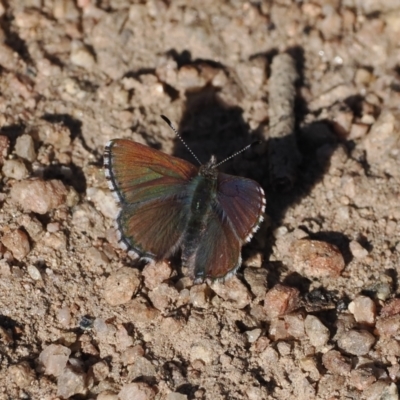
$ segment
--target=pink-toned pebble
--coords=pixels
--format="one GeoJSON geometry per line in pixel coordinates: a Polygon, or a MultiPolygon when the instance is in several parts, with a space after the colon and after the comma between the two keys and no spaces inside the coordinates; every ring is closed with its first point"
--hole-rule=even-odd
{"type": "Polygon", "coordinates": [[[131,318],[137,323],[149,324],[158,318],[160,314],[158,310],[148,304],[143,299],[139,297],[132,300],[125,305],[126,317],[131,318]]]}
{"type": "Polygon", "coordinates": [[[330,350],[322,356],[322,361],[324,365],[327,370],[336,375],[347,375],[351,370],[351,366],[349,362],[345,359],[339,351],[334,350],[330,350]]]}
{"type": "Polygon", "coordinates": [[[308,277],[338,277],[344,268],[345,264],[343,257],[338,248],[334,245],[325,242],[313,240],[302,239],[294,242],[291,247],[293,264],[293,269],[299,273],[308,277]]]}
{"type": "Polygon", "coordinates": [[[116,271],[111,274],[106,280],[103,294],[104,298],[109,305],[115,306],[123,304],[129,302],[129,301],[139,288],[140,283],[139,274],[138,270],[127,267],[122,267],[116,271]]]}
{"type": "Polygon", "coordinates": [[[85,395],[87,391],[87,383],[86,374],[76,369],[71,366],[67,366],[63,371],[58,377],[57,382],[57,395],[64,399],[68,399],[75,395],[85,395]]]}
{"type": "Polygon", "coordinates": [[[298,289],[278,284],[269,291],[267,293],[264,300],[264,308],[267,314],[270,319],[289,313],[299,307],[300,302],[298,289]]]}
{"type": "Polygon", "coordinates": [[[377,321],[375,326],[377,331],[380,336],[387,337],[394,337],[398,335],[400,331],[400,314],[396,314],[391,316],[379,318],[377,321]]]}
{"type": "Polygon", "coordinates": [[[249,291],[245,285],[235,276],[223,283],[219,282],[215,282],[210,285],[212,290],[220,297],[225,300],[222,304],[225,307],[231,309],[241,309],[247,306],[251,301],[251,295],[249,291]]]}
{"type": "Polygon", "coordinates": [[[373,374],[371,370],[361,369],[355,369],[351,371],[350,376],[350,381],[349,379],[350,384],[356,388],[361,391],[363,391],[370,386],[376,381],[376,377],[373,374]]]}
{"type": "Polygon", "coordinates": [[[71,320],[71,312],[69,307],[67,306],[65,306],[58,310],[57,314],[57,318],[60,324],[64,326],[65,327],[69,327],[71,320]]]}
{"type": "Polygon", "coordinates": [[[281,319],[275,318],[270,323],[269,329],[268,334],[269,332],[269,337],[274,341],[290,339],[292,335],[288,332],[287,325],[285,321],[281,319]]]}
{"type": "Polygon", "coordinates": [[[30,252],[30,245],[29,241],[28,236],[24,231],[18,229],[4,234],[1,240],[2,244],[9,250],[10,250],[14,257],[18,260],[24,259],[26,255],[30,252]]]}
{"type": "Polygon", "coordinates": [[[150,386],[145,383],[139,382],[135,382],[133,383],[129,383],[124,385],[120,391],[118,395],[118,400],[133,400],[131,399],[140,400],[153,400],[155,397],[155,392],[150,386]]]}
{"type": "Polygon", "coordinates": [[[400,298],[394,298],[387,303],[383,306],[380,312],[380,316],[383,317],[389,317],[398,314],[400,314],[400,298]]]}
{"type": "Polygon", "coordinates": [[[348,308],[350,312],[354,315],[355,320],[359,323],[363,324],[372,325],[375,323],[376,313],[376,306],[373,300],[366,296],[358,296],[349,304],[348,308]]]}
{"type": "Polygon", "coordinates": [[[358,123],[353,123],[351,127],[350,132],[348,138],[350,140],[354,140],[359,139],[365,136],[367,133],[370,126],[366,124],[358,123]]]}
{"type": "Polygon", "coordinates": [[[293,338],[300,339],[304,338],[305,334],[304,316],[300,313],[292,313],[294,314],[290,314],[284,315],[283,319],[286,323],[287,331],[293,338]]]}
{"type": "Polygon", "coordinates": [[[47,224],[46,229],[49,233],[54,233],[59,231],[60,229],[60,224],[57,222],[52,222],[47,224]]]}
{"type": "Polygon", "coordinates": [[[121,360],[124,365],[128,365],[133,364],[138,357],[143,357],[145,352],[144,351],[143,347],[139,345],[138,345],[131,347],[122,352],[121,356],[121,360]]]}
{"type": "Polygon", "coordinates": [[[193,306],[197,308],[208,308],[210,305],[211,290],[207,284],[204,283],[199,285],[194,285],[194,286],[190,288],[190,301],[193,306]]]}
{"type": "Polygon", "coordinates": [[[169,279],[173,271],[169,263],[165,261],[158,262],[149,262],[144,268],[142,272],[142,276],[144,277],[145,284],[147,288],[151,290],[155,289],[157,286],[166,280],[169,279]]]}
{"type": "Polygon", "coordinates": [[[357,242],[358,241],[352,240],[349,245],[350,251],[355,258],[360,259],[364,258],[368,255],[368,251],[357,242]]]}
{"type": "Polygon", "coordinates": [[[35,212],[39,214],[44,214],[65,203],[68,192],[64,185],[61,181],[57,180],[44,181],[39,179],[27,180],[14,183],[10,192],[10,197],[13,202],[17,203],[26,211],[31,212],[35,212]]]}
{"type": "Polygon", "coordinates": [[[45,370],[45,374],[49,375],[58,376],[62,373],[66,365],[68,360],[71,353],[70,349],[66,347],[61,345],[51,344],[42,351],[39,356],[39,361],[43,366],[45,370]]]}

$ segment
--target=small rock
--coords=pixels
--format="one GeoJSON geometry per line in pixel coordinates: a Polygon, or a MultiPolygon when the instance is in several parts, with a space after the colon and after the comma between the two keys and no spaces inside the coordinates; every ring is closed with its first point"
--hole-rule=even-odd
{"type": "Polygon", "coordinates": [[[368,251],[364,248],[356,241],[355,242],[354,240],[350,242],[349,247],[352,254],[354,258],[360,259],[364,258],[368,255],[368,251]]]}
{"type": "Polygon", "coordinates": [[[24,135],[18,137],[16,141],[15,150],[15,151],[18,156],[31,162],[35,161],[37,156],[35,150],[33,138],[29,135],[28,134],[24,134],[24,135]]]}
{"type": "Polygon", "coordinates": [[[2,172],[5,177],[17,180],[21,180],[25,178],[29,175],[29,173],[25,165],[22,160],[16,159],[12,159],[10,160],[5,160],[2,168],[2,172]]]}
{"type": "Polygon", "coordinates": [[[143,298],[139,297],[132,300],[125,305],[125,310],[127,318],[131,318],[137,322],[135,323],[140,323],[147,324],[151,323],[159,317],[160,313],[158,310],[150,306],[143,298]]]}
{"type": "Polygon", "coordinates": [[[155,289],[157,286],[166,280],[169,279],[173,271],[169,263],[165,261],[158,262],[149,262],[144,268],[142,272],[142,276],[144,277],[145,284],[147,288],[151,290],[155,289]]]}
{"type": "Polygon", "coordinates": [[[372,334],[365,330],[355,331],[357,330],[349,330],[341,335],[338,341],[338,347],[350,354],[360,356],[368,354],[375,342],[375,338],[372,334]]]}
{"type": "Polygon", "coordinates": [[[293,288],[279,284],[268,291],[265,297],[264,303],[264,307],[267,314],[270,319],[289,313],[299,307],[300,305],[299,291],[295,288],[293,288]]]}
{"type": "Polygon", "coordinates": [[[0,165],[2,165],[8,155],[9,149],[9,141],[8,137],[1,135],[0,136],[0,165]]]}
{"type": "Polygon", "coordinates": [[[376,377],[373,374],[371,370],[367,369],[355,369],[351,371],[350,376],[350,384],[358,389],[358,390],[363,391],[370,386],[376,381],[376,377]]]}
{"type": "Polygon", "coordinates": [[[100,393],[99,394],[96,399],[99,400],[119,400],[119,398],[117,394],[109,390],[107,390],[100,393]]]}
{"type": "Polygon", "coordinates": [[[267,291],[267,277],[268,273],[266,269],[259,268],[255,268],[247,267],[244,271],[244,278],[250,287],[253,294],[258,298],[264,297],[267,291]]]}
{"type": "Polygon", "coordinates": [[[355,319],[358,323],[370,325],[374,325],[376,316],[376,306],[373,300],[368,297],[364,296],[358,296],[350,303],[348,307],[349,311],[353,314],[355,319]]]}
{"type": "Polygon", "coordinates": [[[100,382],[105,380],[109,374],[110,370],[109,366],[108,366],[107,362],[103,361],[98,361],[100,362],[95,363],[91,368],[95,381],[100,382]]]}
{"type": "Polygon", "coordinates": [[[129,365],[134,364],[136,359],[137,360],[139,357],[143,357],[145,353],[143,347],[139,345],[136,345],[125,350],[121,355],[121,360],[124,365],[129,365]]]}
{"type": "Polygon", "coordinates": [[[96,63],[95,59],[92,53],[88,49],[88,48],[81,43],[77,42],[72,42],[72,48],[70,56],[70,60],[73,64],[84,68],[88,71],[92,71],[96,63]]]}
{"type": "Polygon", "coordinates": [[[256,329],[255,329],[248,331],[245,332],[247,336],[249,344],[250,343],[254,343],[260,336],[262,332],[262,330],[258,328],[256,329]]]}
{"type": "Polygon", "coordinates": [[[6,233],[1,239],[2,244],[9,250],[10,250],[14,257],[18,260],[24,259],[26,255],[30,252],[30,246],[28,236],[24,231],[18,229],[13,231],[6,233]]]}
{"type": "Polygon", "coordinates": [[[379,318],[376,323],[376,329],[379,335],[385,337],[397,337],[400,331],[400,314],[397,314],[392,316],[387,317],[379,318]]]}
{"type": "Polygon", "coordinates": [[[193,306],[197,308],[202,308],[204,309],[209,307],[210,305],[211,290],[207,284],[203,283],[204,284],[194,285],[190,290],[190,301],[193,306]]]}
{"type": "Polygon", "coordinates": [[[336,246],[325,242],[313,240],[302,239],[294,242],[291,247],[293,262],[293,269],[297,272],[308,277],[318,278],[321,277],[338,277],[345,266],[345,263],[342,255],[336,246]]]}
{"type": "Polygon", "coordinates": [[[183,91],[191,91],[198,90],[204,87],[207,83],[205,79],[200,75],[198,69],[193,65],[183,65],[179,70],[177,76],[177,89],[183,91]]]}
{"type": "Polygon", "coordinates": [[[20,388],[24,388],[28,387],[35,378],[36,378],[35,373],[27,361],[23,361],[18,364],[10,366],[8,370],[9,375],[16,385],[20,388]]]}
{"type": "Polygon", "coordinates": [[[190,349],[190,359],[192,363],[196,360],[201,360],[204,364],[209,365],[219,357],[223,350],[219,342],[215,340],[209,339],[204,339],[199,342],[193,344],[190,349]]]}
{"type": "Polygon", "coordinates": [[[86,380],[86,374],[80,371],[73,369],[72,366],[67,366],[63,371],[58,377],[57,382],[57,395],[65,399],[68,399],[75,395],[82,394],[80,395],[85,395],[88,390],[86,380]]]}
{"type": "Polygon", "coordinates": [[[149,292],[148,295],[152,303],[157,310],[163,311],[169,308],[177,301],[179,297],[179,293],[176,288],[165,283],[161,283],[163,284],[158,285],[155,289],[149,292]]]}
{"type": "Polygon", "coordinates": [[[153,400],[155,397],[155,392],[150,386],[145,383],[139,382],[125,384],[120,391],[118,395],[118,400],[153,400]]]}
{"type": "Polygon", "coordinates": [[[129,381],[133,381],[138,378],[144,376],[149,377],[156,377],[157,373],[155,366],[149,360],[144,357],[136,357],[133,363],[127,367],[128,374],[127,379],[129,381]]]}
{"type": "Polygon", "coordinates": [[[322,361],[327,370],[336,375],[347,375],[351,370],[351,366],[349,362],[347,362],[340,352],[335,350],[331,350],[322,355],[322,361]]]}
{"type": "Polygon", "coordinates": [[[366,133],[367,134],[369,127],[369,125],[367,124],[357,123],[353,123],[351,127],[350,132],[348,138],[348,140],[356,140],[365,137],[366,133]]]}
{"type": "Polygon", "coordinates": [[[51,344],[42,351],[39,356],[39,361],[43,366],[45,370],[45,374],[54,376],[58,377],[63,371],[71,354],[71,350],[66,347],[61,345],[51,344]]]}
{"type": "Polygon", "coordinates": [[[122,267],[110,275],[105,282],[104,293],[103,295],[107,303],[113,306],[121,305],[128,302],[137,291],[140,285],[139,272],[135,269],[127,267],[122,267]]]}
{"type": "Polygon", "coordinates": [[[58,310],[57,314],[57,318],[60,324],[64,326],[65,327],[69,327],[71,320],[71,312],[69,307],[65,306],[58,310]]]}
{"type": "Polygon", "coordinates": [[[386,157],[387,158],[393,149],[399,146],[399,138],[400,132],[396,126],[398,122],[395,115],[390,110],[383,110],[377,121],[372,126],[368,134],[364,140],[364,145],[365,147],[367,160],[369,164],[376,164],[378,167],[386,157]]]}
{"type": "Polygon", "coordinates": [[[380,316],[386,318],[384,317],[389,317],[398,314],[400,314],[400,298],[395,298],[391,300],[388,303],[383,306],[380,312],[380,316]]]}
{"type": "Polygon", "coordinates": [[[42,225],[38,219],[32,216],[26,215],[28,214],[23,214],[20,219],[20,223],[25,229],[33,240],[38,240],[43,233],[43,229],[42,225]]]}
{"type": "Polygon", "coordinates": [[[29,275],[32,279],[37,281],[42,279],[40,271],[33,265],[28,265],[27,270],[27,271],[29,275]]]}
{"type": "Polygon", "coordinates": [[[210,284],[212,290],[220,297],[226,301],[222,304],[227,308],[232,309],[241,309],[247,306],[251,301],[251,295],[249,291],[245,285],[235,276],[223,283],[217,282],[210,284]]]}
{"type": "Polygon", "coordinates": [[[10,192],[10,196],[13,202],[18,204],[26,211],[31,212],[35,212],[39,214],[45,214],[51,210],[60,206],[65,202],[68,192],[64,185],[61,181],[57,180],[44,181],[39,179],[27,180],[15,183],[12,187],[10,192]]]}
{"type": "Polygon", "coordinates": [[[399,398],[398,390],[396,384],[392,382],[390,383],[385,381],[379,380],[373,384],[363,392],[363,397],[367,400],[398,400],[399,398]]]}
{"type": "Polygon", "coordinates": [[[109,260],[105,254],[101,251],[94,247],[90,247],[86,252],[86,257],[89,262],[92,266],[96,266],[96,267],[108,265],[109,264],[109,260]]]}
{"type": "Polygon", "coordinates": [[[270,323],[269,329],[268,334],[269,332],[269,337],[274,341],[283,340],[287,340],[292,338],[291,334],[288,332],[287,325],[285,321],[281,319],[275,318],[270,323]]]}
{"type": "Polygon", "coordinates": [[[287,331],[289,335],[297,339],[301,339],[304,338],[305,334],[304,316],[300,313],[292,313],[290,314],[284,315],[284,317],[283,318],[286,324],[287,331]]]}
{"type": "Polygon", "coordinates": [[[186,400],[189,398],[185,395],[177,392],[170,392],[167,396],[166,400],[186,400]]]}
{"type": "Polygon", "coordinates": [[[307,315],[305,322],[305,329],[306,333],[309,338],[311,344],[315,347],[321,347],[326,345],[330,337],[330,333],[327,327],[316,317],[312,315],[307,315]]]}
{"type": "Polygon", "coordinates": [[[46,121],[42,121],[40,126],[36,127],[39,135],[39,139],[45,143],[52,145],[55,148],[59,150],[67,148],[71,143],[71,133],[67,126],[61,123],[51,123],[46,121]]]}
{"type": "Polygon", "coordinates": [[[102,189],[89,187],[86,192],[88,199],[94,203],[96,207],[105,217],[110,219],[115,220],[118,214],[119,210],[118,206],[112,194],[109,190],[106,191],[102,189]]]}

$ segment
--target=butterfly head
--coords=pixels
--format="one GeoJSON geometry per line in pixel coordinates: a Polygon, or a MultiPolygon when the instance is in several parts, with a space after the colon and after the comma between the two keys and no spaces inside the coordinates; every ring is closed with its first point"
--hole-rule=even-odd
{"type": "Polygon", "coordinates": [[[205,164],[201,166],[198,174],[207,178],[216,179],[218,174],[218,172],[216,168],[216,156],[212,155],[210,160],[205,164]]]}

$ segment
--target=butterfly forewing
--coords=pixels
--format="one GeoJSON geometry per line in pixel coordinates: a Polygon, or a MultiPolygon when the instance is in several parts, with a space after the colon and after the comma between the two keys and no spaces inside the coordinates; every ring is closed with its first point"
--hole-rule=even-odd
{"type": "Polygon", "coordinates": [[[107,171],[106,173],[111,189],[121,203],[121,210],[116,222],[124,244],[135,251],[140,257],[161,258],[168,256],[178,247],[189,216],[189,201],[187,191],[187,183],[192,177],[197,175],[198,169],[188,162],[165,154],[159,151],[129,140],[119,139],[110,142],[106,147],[104,163],[107,171]]]}

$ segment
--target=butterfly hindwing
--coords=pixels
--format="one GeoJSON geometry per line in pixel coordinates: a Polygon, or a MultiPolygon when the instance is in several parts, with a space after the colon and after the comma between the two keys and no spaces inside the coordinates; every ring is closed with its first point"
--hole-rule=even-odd
{"type": "Polygon", "coordinates": [[[217,198],[218,205],[223,213],[223,216],[228,219],[235,233],[242,245],[250,240],[256,230],[262,221],[266,203],[264,192],[260,185],[256,182],[246,178],[233,176],[228,174],[218,173],[217,198]]]}

